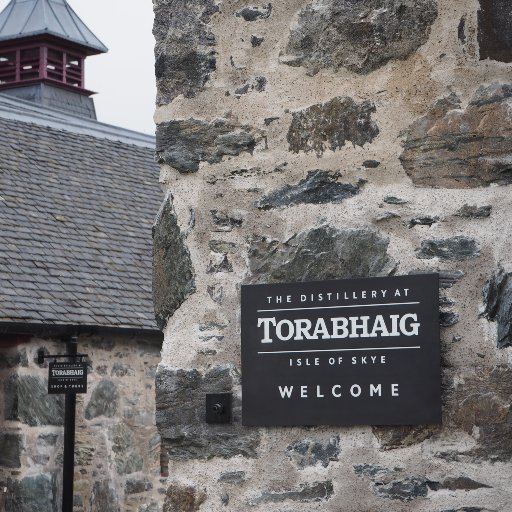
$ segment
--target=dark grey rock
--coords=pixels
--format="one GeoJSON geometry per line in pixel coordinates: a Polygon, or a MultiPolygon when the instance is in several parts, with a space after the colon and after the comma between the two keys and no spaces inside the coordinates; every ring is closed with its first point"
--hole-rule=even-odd
{"type": "Polygon", "coordinates": [[[64,415],[64,400],[63,395],[49,395],[47,380],[33,375],[13,375],[5,381],[5,418],[9,420],[19,421],[31,426],[50,425],[63,425],[64,415]]]}
{"type": "Polygon", "coordinates": [[[92,493],[90,499],[90,508],[91,512],[121,512],[120,505],[119,506],[120,501],[113,486],[112,487],[108,481],[105,480],[101,481],[94,482],[92,493]]]}
{"type": "Polygon", "coordinates": [[[260,37],[255,35],[251,35],[251,43],[252,47],[260,47],[264,40],[264,37],[260,37]]]}
{"type": "Polygon", "coordinates": [[[209,240],[209,246],[210,250],[216,253],[223,254],[228,254],[236,252],[237,246],[235,243],[219,240],[209,240]]]}
{"type": "Polygon", "coordinates": [[[28,366],[28,361],[26,351],[25,349],[20,350],[16,349],[8,349],[4,348],[0,353],[0,369],[13,368],[20,366],[28,366]]]}
{"type": "Polygon", "coordinates": [[[263,76],[259,76],[255,78],[255,82],[253,86],[254,90],[258,91],[256,92],[261,92],[265,91],[267,83],[267,78],[263,76]]]}
{"type": "Polygon", "coordinates": [[[469,491],[478,489],[483,488],[492,488],[492,486],[482,483],[476,481],[468,477],[462,476],[456,477],[448,477],[441,482],[429,482],[428,484],[430,489],[435,490],[435,491],[444,489],[452,491],[461,490],[469,491]]]}
{"type": "Polygon", "coordinates": [[[263,76],[257,76],[250,82],[244,84],[236,89],[234,93],[237,98],[250,92],[251,91],[261,92],[265,91],[267,83],[267,78],[263,76]]]}
{"type": "Polygon", "coordinates": [[[122,377],[129,375],[134,375],[135,371],[129,365],[118,363],[114,363],[114,364],[111,371],[111,376],[122,377]]]}
{"type": "Polygon", "coordinates": [[[359,104],[349,97],[337,97],[325,103],[313,105],[303,110],[292,112],[292,121],[287,136],[287,140],[289,144],[289,150],[295,153],[315,151],[319,157],[327,149],[334,151],[343,147],[346,142],[350,142],[355,146],[362,146],[373,141],[379,133],[379,129],[376,123],[371,118],[372,113],[376,112],[376,106],[367,100],[359,104]]]}
{"type": "Polygon", "coordinates": [[[155,71],[158,92],[157,97],[157,104],[162,105],[168,103],[181,94],[188,98],[194,97],[201,91],[208,80],[210,75],[216,68],[215,45],[215,37],[209,27],[212,15],[219,10],[214,0],[188,0],[186,9],[178,0],[156,0],[154,4],[155,19],[153,31],[156,40],[155,51],[156,62],[155,71]]]}
{"type": "Polygon", "coordinates": [[[30,457],[36,465],[39,465],[44,466],[48,463],[50,459],[49,455],[45,454],[38,454],[30,457]]]}
{"type": "Polygon", "coordinates": [[[117,411],[119,400],[119,394],[116,385],[110,380],[102,379],[94,389],[85,410],[85,418],[89,420],[96,418],[100,416],[113,417],[117,411]]]}
{"type": "Polygon", "coordinates": [[[440,325],[443,327],[450,327],[458,323],[459,319],[459,315],[453,311],[449,311],[441,310],[440,313],[440,325]]]}
{"type": "Polygon", "coordinates": [[[323,440],[306,439],[293,443],[287,447],[287,454],[290,459],[295,462],[300,469],[310,466],[314,466],[320,464],[324,467],[328,466],[330,462],[339,460],[338,457],[341,451],[339,444],[339,436],[323,441],[323,440]]]}
{"type": "Polygon", "coordinates": [[[480,60],[489,59],[508,63],[512,62],[512,4],[506,0],[479,0],[480,6],[478,13],[478,39],[480,50],[480,60]]]}
{"type": "Polygon", "coordinates": [[[153,298],[156,322],[160,329],[164,328],[169,317],[181,306],[188,296],[195,292],[194,272],[189,251],[185,243],[185,238],[179,227],[175,211],[171,202],[171,197],[169,194],[164,200],[153,227],[153,298]]]}
{"type": "Polygon", "coordinates": [[[439,273],[440,288],[446,289],[451,287],[455,284],[465,275],[463,271],[459,270],[440,270],[439,273]]]}
{"type": "Polygon", "coordinates": [[[421,216],[411,219],[409,222],[409,228],[411,228],[418,225],[423,225],[431,227],[431,226],[439,221],[439,217],[435,216],[421,216]]]}
{"type": "Polygon", "coordinates": [[[158,503],[152,500],[149,504],[145,504],[140,506],[138,510],[138,512],[161,512],[161,509],[158,503]]]}
{"type": "Polygon", "coordinates": [[[300,484],[299,488],[273,491],[268,490],[260,493],[249,501],[250,505],[255,505],[269,503],[279,503],[288,500],[306,503],[311,502],[319,502],[329,500],[333,495],[334,491],[333,486],[331,481],[324,481],[308,484],[300,484]]]}
{"type": "Polygon", "coordinates": [[[238,216],[231,215],[223,211],[211,210],[210,212],[212,216],[212,221],[214,225],[220,228],[220,231],[231,231],[235,227],[240,227],[243,223],[243,219],[238,216]]]}
{"type": "Polygon", "coordinates": [[[485,307],[483,316],[489,320],[497,323],[497,348],[503,348],[512,346],[512,273],[506,271],[500,266],[491,276],[486,283],[483,292],[483,298],[485,307]]]}
{"type": "Polygon", "coordinates": [[[221,474],[218,480],[219,482],[228,483],[240,483],[244,481],[245,481],[246,472],[242,471],[229,471],[231,472],[226,472],[221,474]]]}
{"type": "Polygon", "coordinates": [[[369,159],[371,160],[366,160],[362,162],[363,167],[368,168],[376,168],[380,166],[381,162],[380,161],[369,159]]]}
{"type": "Polygon", "coordinates": [[[269,126],[271,123],[280,119],[279,117],[269,117],[264,119],[264,124],[267,126],[269,126]]]}
{"type": "Polygon", "coordinates": [[[375,222],[380,222],[393,219],[400,218],[401,216],[400,214],[394,211],[385,211],[374,218],[375,222]]]}
{"type": "Polygon", "coordinates": [[[162,512],[198,512],[201,506],[206,500],[207,496],[205,492],[197,489],[191,486],[185,486],[177,483],[173,483],[168,486],[165,497],[162,512]]]}
{"type": "Polygon", "coordinates": [[[207,162],[211,164],[222,162],[223,156],[236,156],[243,152],[248,152],[252,154],[256,144],[255,136],[251,127],[246,125],[243,126],[229,119],[217,119],[211,122],[191,118],[187,120],[174,120],[157,124],[156,135],[156,154],[158,162],[170,165],[181,173],[198,172],[200,162],[207,162]]]}
{"type": "Polygon", "coordinates": [[[482,218],[486,218],[490,216],[492,208],[490,205],[482,206],[470,205],[466,204],[457,211],[455,215],[460,217],[476,219],[482,218]]]}
{"type": "Polygon", "coordinates": [[[20,456],[23,449],[23,439],[21,434],[14,433],[0,432],[0,467],[13,468],[20,468],[21,466],[20,456]]]}
{"type": "Polygon", "coordinates": [[[112,444],[112,451],[114,454],[114,463],[117,473],[121,475],[124,475],[143,470],[143,459],[139,451],[135,436],[131,429],[124,423],[118,423],[110,428],[108,433],[109,439],[112,444]]]}
{"type": "Polygon", "coordinates": [[[214,285],[208,285],[207,288],[207,292],[213,302],[220,305],[223,301],[223,288],[220,284],[216,284],[214,285]]]}
{"type": "Polygon", "coordinates": [[[359,476],[365,477],[373,479],[379,475],[385,475],[391,473],[390,469],[382,466],[371,464],[364,463],[362,464],[358,464],[353,466],[355,473],[359,476]]]}
{"type": "Polygon", "coordinates": [[[469,506],[471,507],[461,507],[463,508],[444,510],[440,512],[493,512],[488,509],[486,509],[479,507],[473,507],[469,506]]]}
{"type": "Polygon", "coordinates": [[[106,365],[100,365],[96,367],[95,370],[98,374],[103,376],[107,375],[108,371],[108,366],[106,365]]]}
{"type": "Polygon", "coordinates": [[[75,447],[75,462],[76,466],[87,466],[92,465],[95,451],[95,448],[92,446],[88,446],[77,444],[75,447]]]}
{"type": "Polygon", "coordinates": [[[250,88],[250,84],[248,83],[245,84],[239,87],[235,90],[235,95],[240,96],[248,93],[250,88]]]}
{"type": "Polygon", "coordinates": [[[413,426],[399,426],[395,427],[379,426],[373,426],[372,431],[379,442],[380,448],[383,450],[389,450],[411,446],[418,444],[430,438],[440,430],[440,427],[436,425],[417,425],[413,426]]]}
{"type": "Polygon", "coordinates": [[[310,74],[316,74],[320,69],[333,68],[336,72],[341,66],[357,73],[368,73],[377,69],[392,59],[404,59],[426,42],[429,36],[431,26],[437,16],[437,4],[435,0],[412,0],[405,2],[398,0],[313,0],[300,12],[296,26],[291,31],[283,62],[292,66],[305,66],[310,74]]]}
{"type": "Polygon", "coordinates": [[[233,396],[233,423],[213,425],[205,423],[205,393],[232,392],[234,385],[239,383],[239,376],[236,376],[230,368],[216,367],[203,374],[194,369],[173,369],[159,366],[156,378],[156,421],[162,440],[163,448],[172,460],[201,459],[209,459],[213,457],[229,458],[238,455],[246,457],[256,457],[256,450],[260,442],[259,430],[240,426],[241,410],[241,401],[237,396],[233,396]]]}
{"type": "Polygon", "coordinates": [[[19,481],[7,478],[7,490],[5,503],[7,512],[58,512],[56,480],[55,475],[46,473],[42,473],[34,476],[28,476],[19,481]]]}
{"type": "Polygon", "coordinates": [[[151,490],[153,487],[151,481],[146,478],[127,478],[125,485],[125,490],[126,494],[133,494],[142,493],[151,490]]]}
{"type": "Polygon", "coordinates": [[[389,195],[384,197],[384,202],[388,204],[392,204],[397,205],[405,204],[409,202],[408,200],[394,196],[389,195]]]}
{"type": "Polygon", "coordinates": [[[223,330],[227,325],[226,323],[213,322],[207,321],[207,322],[199,324],[199,329],[201,332],[219,329],[219,330],[223,330]]]}
{"type": "Polygon", "coordinates": [[[37,445],[40,446],[55,446],[57,442],[58,438],[58,434],[52,433],[43,433],[38,436],[37,445]]]}
{"type": "Polygon", "coordinates": [[[377,496],[399,501],[408,502],[420,497],[426,497],[428,493],[427,479],[416,477],[411,477],[401,480],[397,480],[383,485],[376,484],[374,487],[374,491],[377,496]]]}
{"type": "Polygon", "coordinates": [[[270,283],[337,279],[346,278],[387,276],[394,271],[395,262],[387,253],[389,241],[373,228],[339,230],[325,225],[301,232],[282,243],[275,240],[257,239],[252,242],[249,251],[249,263],[251,275],[247,282],[256,283],[270,283]]]}
{"type": "Polygon", "coordinates": [[[217,254],[215,258],[210,260],[206,271],[208,274],[217,273],[223,273],[221,272],[228,273],[233,272],[233,268],[226,254],[217,254]]]}
{"type": "Polygon", "coordinates": [[[480,244],[473,238],[462,236],[457,236],[447,239],[439,239],[425,240],[421,242],[421,246],[416,252],[418,259],[431,259],[438,256],[441,260],[456,261],[460,261],[468,259],[475,258],[480,256],[480,244]]]}
{"type": "MultiPolygon", "coordinates": [[[[438,274],[439,278],[439,288],[443,290],[448,289],[454,286],[465,274],[462,270],[439,270],[438,274]]],[[[429,270],[424,270],[416,269],[418,270],[413,270],[408,273],[409,275],[431,273],[433,272],[429,270]]],[[[440,294],[440,296],[440,300],[450,300],[440,294]]],[[[451,305],[450,302],[446,304],[451,305]]]]}
{"type": "Polygon", "coordinates": [[[230,499],[228,494],[226,493],[222,493],[221,498],[220,496],[221,502],[224,506],[227,506],[229,503],[229,499],[230,499]]]}
{"type": "Polygon", "coordinates": [[[246,21],[250,22],[255,21],[259,19],[265,19],[269,18],[272,12],[272,6],[270,2],[266,7],[246,7],[237,12],[236,15],[238,17],[242,17],[246,21]]]}
{"type": "Polygon", "coordinates": [[[400,160],[406,172],[415,185],[425,187],[467,188],[488,186],[492,184],[505,185],[512,183],[512,174],[510,162],[512,157],[512,114],[509,107],[510,98],[512,94],[512,85],[495,83],[477,90],[466,108],[462,110],[460,100],[453,94],[440,100],[425,115],[414,122],[405,132],[406,138],[400,160]]]}
{"type": "Polygon", "coordinates": [[[462,16],[459,23],[458,28],[458,37],[459,41],[463,44],[465,44],[467,39],[466,30],[466,16],[462,16]]]}
{"type": "Polygon", "coordinates": [[[345,183],[340,183],[337,179],[341,177],[341,173],[333,173],[323,170],[314,170],[308,172],[307,176],[296,185],[286,185],[282,188],[270,193],[259,200],[255,205],[260,209],[267,209],[283,207],[300,204],[314,204],[339,203],[358,194],[363,184],[361,182],[356,185],[345,183]]]}

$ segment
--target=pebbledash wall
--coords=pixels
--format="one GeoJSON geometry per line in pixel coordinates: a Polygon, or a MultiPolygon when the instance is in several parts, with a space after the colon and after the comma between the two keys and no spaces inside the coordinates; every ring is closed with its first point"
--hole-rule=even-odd
{"type": "MultiPolygon", "coordinates": [[[[88,394],[77,395],[77,414],[75,460],[74,512],[159,512],[158,504],[163,489],[160,484],[160,438],[154,424],[154,379],[160,356],[160,340],[152,334],[82,334],[78,339],[79,351],[89,355],[88,394]]],[[[2,487],[0,494],[0,510],[10,512],[54,511],[61,510],[63,449],[64,395],[49,395],[47,391],[48,363],[37,365],[37,351],[41,348],[52,354],[63,353],[65,347],[59,337],[14,335],[2,335],[4,347],[0,356],[0,385],[3,391],[0,397],[0,480],[2,487]]]]}
{"type": "Polygon", "coordinates": [[[272,3],[226,0],[155,0],[157,103],[157,156],[162,165],[161,180],[169,190],[154,227],[154,298],[158,322],[166,336],[156,378],[157,424],[169,463],[163,512],[216,511],[328,511],[509,512],[512,508],[512,336],[512,241],[510,225],[512,166],[512,5],[496,0],[281,0],[272,3]],[[415,273],[427,271],[440,272],[443,409],[443,426],[250,428],[241,426],[240,285],[415,273]],[[205,393],[233,391],[235,406],[233,425],[205,424],[205,393]]]}

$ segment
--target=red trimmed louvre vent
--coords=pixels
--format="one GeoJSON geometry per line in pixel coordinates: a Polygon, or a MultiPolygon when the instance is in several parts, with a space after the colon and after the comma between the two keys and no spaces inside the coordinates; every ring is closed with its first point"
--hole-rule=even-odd
{"type": "Polygon", "coordinates": [[[0,49],[0,88],[29,82],[44,81],[61,84],[71,87],[84,89],[84,55],[79,55],[75,52],[69,52],[54,45],[32,45],[24,47],[0,49]]]}

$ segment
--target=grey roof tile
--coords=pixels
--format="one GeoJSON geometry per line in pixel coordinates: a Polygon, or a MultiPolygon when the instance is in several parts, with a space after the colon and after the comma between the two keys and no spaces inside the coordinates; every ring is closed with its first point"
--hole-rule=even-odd
{"type": "Polygon", "coordinates": [[[153,148],[83,134],[2,117],[0,111],[0,229],[0,322],[76,324],[156,330],[152,305],[151,284],[151,225],[162,199],[158,180],[159,170],[154,161],[153,148]]]}

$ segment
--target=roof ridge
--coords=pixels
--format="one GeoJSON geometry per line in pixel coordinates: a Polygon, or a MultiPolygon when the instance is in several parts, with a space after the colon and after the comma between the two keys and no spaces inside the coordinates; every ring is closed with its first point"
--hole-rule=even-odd
{"type": "Polygon", "coordinates": [[[32,102],[0,93],[0,119],[8,118],[22,122],[46,126],[56,129],[103,139],[114,140],[128,144],[154,149],[156,136],[134,130],[71,114],[52,107],[37,105],[32,102]]]}

